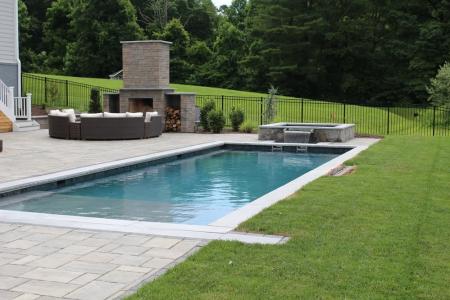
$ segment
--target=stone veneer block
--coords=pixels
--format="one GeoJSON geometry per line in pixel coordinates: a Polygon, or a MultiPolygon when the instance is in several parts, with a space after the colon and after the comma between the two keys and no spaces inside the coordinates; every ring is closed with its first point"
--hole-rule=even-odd
{"type": "Polygon", "coordinates": [[[181,132],[194,133],[195,131],[195,110],[196,108],[195,103],[196,95],[194,94],[180,94],[180,103],[181,125],[181,132]]]}
{"type": "Polygon", "coordinates": [[[150,41],[126,41],[122,42],[123,56],[123,74],[124,88],[159,88],[164,89],[169,87],[170,77],[170,46],[172,43],[164,41],[152,40],[150,41]]]}

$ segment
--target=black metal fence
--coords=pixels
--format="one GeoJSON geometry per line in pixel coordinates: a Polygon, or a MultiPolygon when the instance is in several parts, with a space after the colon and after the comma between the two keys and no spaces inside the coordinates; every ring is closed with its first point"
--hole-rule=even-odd
{"type": "MultiPolygon", "coordinates": [[[[304,122],[327,123],[353,123],[357,125],[357,132],[362,135],[386,135],[390,134],[403,135],[442,136],[450,136],[450,109],[441,107],[427,106],[373,106],[342,103],[278,96],[276,103],[276,116],[274,122],[304,122]]],[[[29,92],[33,94],[32,101],[34,105],[63,108],[73,108],[79,111],[88,111],[91,91],[94,87],[100,91],[102,102],[104,93],[117,93],[118,90],[64,80],[50,78],[24,73],[22,77],[22,90],[24,94],[29,92]]],[[[246,121],[253,123],[254,127],[268,122],[264,116],[266,97],[252,97],[205,95],[197,95],[197,104],[200,108],[208,101],[214,101],[217,109],[222,110],[226,118],[226,125],[231,126],[229,115],[233,108],[243,109],[246,121]]]]}
{"type": "Polygon", "coordinates": [[[69,108],[73,108],[79,111],[87,111],[89,107],[90,97],[91,90],[95,88],[99,90],[101,97],[101,101],[103,101],[103,94],[108,93],[117,93],[118,90],[101,87],[65,80],[56,79],[24,73],[22,76],[22,91],[24,94],[28,93],[32,93],[32,101],[33,105],[39,105],[47,107],[69,108]]]}
{"type": "MultiPolygon", "coordinates": [[[[358,133],[362,135],[387,135],[391,134],[402,135],[443,136],[450,136],[450,109],[432,106],[372,106],[331,102],[279,96],[276,102],[276,116],[274,122],[352,123],[356,124],[358,133]]],[[[244,111],[246,120],[252,122],[255,126],[268,123],[264,116],[265,115],[266,97],[213,96],[201,95],[197,97],[197,105],[201,107],[208,101],[214,101],[216,108],[224,112],[229,127],[230,123],[229,115],[233,107],[244,111]]]]}

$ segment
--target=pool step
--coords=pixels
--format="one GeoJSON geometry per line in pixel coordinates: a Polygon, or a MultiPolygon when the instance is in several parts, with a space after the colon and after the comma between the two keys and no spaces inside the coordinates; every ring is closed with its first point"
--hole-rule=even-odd
{"type": "Polygon", "coordinates": [[[296,152],[299,153],[307,153],[308,151],[308,147],[306,146],[297,146],[296,148],[296,152]]]}
{"type": "Polygon", "coordinates": [[[272,152],[281,152],[283,151],[283,147],[281,146],[273,145],[272,148],[272,152]]]}

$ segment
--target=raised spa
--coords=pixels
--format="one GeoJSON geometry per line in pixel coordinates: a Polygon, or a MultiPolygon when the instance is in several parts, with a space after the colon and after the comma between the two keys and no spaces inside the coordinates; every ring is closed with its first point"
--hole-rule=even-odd
{"type": "Polygon", "coordinates": [[[312,170],[334,158],[347,150],[325,154],[316,153],[277,152],[246,150],[219,148],[201,154],[168,158],[149,164],[138,166],[131,166],[125,171],[104,177],[100,176],[76,183],[58,184],[56,188],[47,186],[13,196],[0,198],[0,209],[54,214],[83,216],[103,218],[191,224],[196,225],[207,225],[233,211],[312,170]]]}
{"type": "Polygon", "coordinates": [[[261,125],[259,128],[259,140],[269,140],[277,142],[297,142],[306,143],[329,142],[346,142],[355,138],[355,124],[337,124],[315,123],[272,123],[274,124],[261,125]]]}

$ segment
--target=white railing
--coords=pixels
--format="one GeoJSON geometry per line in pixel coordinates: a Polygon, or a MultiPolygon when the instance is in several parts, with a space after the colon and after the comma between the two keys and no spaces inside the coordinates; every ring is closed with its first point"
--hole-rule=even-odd
{"type": "Polygon", "coordinates": [[[0,111],[2,111],[10,120],[14,122],[15,121],[14,106],[14,89],[13,87],[9,87],[0,80],[0,111]]]}
{"type": "Polygon", "coordinates": [[[14,114],[16,119],[25,119],[29,121],[31,121],[32,110],[31,105],[31,94],[29,93],[24,97],[15,97],[14,100],[14,114]]]}

